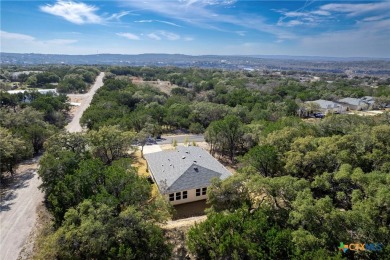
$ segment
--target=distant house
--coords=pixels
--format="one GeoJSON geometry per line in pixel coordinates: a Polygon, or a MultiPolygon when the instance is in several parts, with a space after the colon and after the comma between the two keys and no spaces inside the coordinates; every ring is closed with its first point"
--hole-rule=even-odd
{"type": "Polygon", "coordinates": [[[213,178],[218,178],[222,180],[227,178],[232,175],[227,169],[206,151],[199,147],[193,146],[187,147],[178,147],[174,150],[163,151],[154,153],[146,154],[145,158],[147,162],[148,169],[161,194],[165,195],[170,202],[174,205],[186,203],[206,199],[206,194],[207,188],[210,184],[213,178]]]}
{"type": "Polygon", "coordinates": [[[375,102],[375,98],[371,96],[365,96],[361,98],[362,101],[368,104],[368,108],[371,109],[373,108],[375,102]]]}
{"type": "MultiPolygon", "coordinates": [[[[46,95],[47,94],[59,95],[57,94],[59,93],[55,90],[57,89],[30,89],[26,90],[10,90],[6,92],[10,94],[28,93],[38,92],[38,93],[46,95]]],[[[28,95],[24,95],[24,97],[23,102],[28,103],[32,102],[31,101],[31,97],[28,95]]]]}
{"type": "Polygon", "coordinates": [[[358,98],[345,98],[338,100],[338,102],[346,106],[351,110],[366,110],[372,108],[372,107],[374,103],[374,99],[373,97],[365,96],[366,97],[358,98]]]}
{"type": "Polygon", "coordinates": [[[319,99],[321,100],[308,101],[304,103],[307,103],[312,102],[318,104],[319,108],[320,111],[325,114],[330,113],[341,113],[345,112],[347,108],[346,106],[332,101],[325,100],[319,99]]]}
{"type": "Polygon", "coordinates": [[[58,94],[56,90],[57,89],[31,89],[29,90],[12,90],[6,91],[10,94],[16,94],[20,93],[31,92],[36,91],[42,94],[51,94],[49,93],[57,95],[58,94]]]}

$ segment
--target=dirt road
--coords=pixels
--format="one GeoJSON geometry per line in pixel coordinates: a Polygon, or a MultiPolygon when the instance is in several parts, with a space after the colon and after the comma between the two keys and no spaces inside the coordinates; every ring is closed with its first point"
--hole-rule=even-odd
{"type": "MultiPolygon", "coordinates": [[[[89,106],[95,93],[103,84],[104,72],[101,72],[99,76],[97,77],[95,82],[93,86],[91,88],[88,93],[82,95],[78,94],[73,96],[77,96],[80,100],[81,105],[78,107],[72,120],[66,127],[66,129],[70,132],[80,132],[82,131],[82,127],[80,125],[79,121],[81,117],[84,112],[89,106]]],[[[71,96],[73,95],[69,95],[67,96],[71,96]]]]}
{"type": "Polygon", "coordinates": [[[36,209],[42,202],[44,197],[42,192],[37,187],[42,183],[38,178],[36,171],[37,167],[36,158],[31,162],[27,162],[20,165],[15,176],[12,184],[10,184],[8,188],[2,187],[1,193],[0,214],[0,260],[13,260],[17,258],[32,229],[35,224],[37,215],[36,209]]]}
{"type": "MultiPolygon", "coordinates": [[[[15,260],[17,259],[33,228],[36,223],[38,206],[42,203],[44,198],[43,194],[38,188],[41,183],[36,172],[38,166],[36,162],[27,162],[20,165],[13,183],[7,187],[1,186],[0,215],[0,260],[15,260]]],[[[75,114],[71,122],[65,128],[70,132],[77,132],[82,131],[79,121],[83,113],[88,107],[95,93],[103,84],[104,73],[102,72],[97,78],[94,84],[88,93],[81,95],[81,105],[77,109],[75,114]]]]}

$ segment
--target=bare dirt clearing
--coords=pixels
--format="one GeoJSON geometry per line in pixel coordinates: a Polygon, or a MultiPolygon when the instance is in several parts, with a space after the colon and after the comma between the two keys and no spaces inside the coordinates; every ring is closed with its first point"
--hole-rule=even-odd
{"type": "Polygon", "coordinates": [[[168,221],[165,225],[161,226],[164,232],[165,237],[173,246],[173,254],[171,259],[195,259],[195,257],[190,254],[188,249],[185,243],[188,231],[196,223],[200,223],[206,220],[207,216],[197,216],[199,217],[194,217],[172,221],[168,221]]]}
{"type": "Polygon", "coordinates": [[[136,85],[147,85],[155,87],[161,91],[169,95],[170,94],[172,89],[178,87],[177,85],[173,84],[172,84],[168,81],[163,81],[159,80],[155,81],[145,81],[141,78],[133,77],[132,79],[132,83],[136,85]]]}

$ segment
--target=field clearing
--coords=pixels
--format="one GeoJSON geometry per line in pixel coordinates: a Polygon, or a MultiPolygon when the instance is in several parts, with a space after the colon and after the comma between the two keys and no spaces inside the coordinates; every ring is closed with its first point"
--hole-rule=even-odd
{"type": "Polygon", "coordinates": [[[352,115],[354,114],[362,116],[374,116],[383,114],[386,111],[374,110],[369,110],[365,111],[354,111],[347,113],[352,115]]]}
{"type": "Polygon", "coordinates": [[[172,84],[168,81],[163,81],[159,80],[155,81],[145,81],[141,78],[133,77],[132,79],[132,83],[136,85],[147,85],[155,87],[161,91],[169,95],[170,95],[172,89],[178,87],[177,85],[173,84],[172,84]]]}

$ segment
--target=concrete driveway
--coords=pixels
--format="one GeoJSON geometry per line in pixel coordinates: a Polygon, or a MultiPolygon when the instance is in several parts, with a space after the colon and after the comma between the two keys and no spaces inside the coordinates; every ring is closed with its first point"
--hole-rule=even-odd
{"type": "MultiPolygon", "coordinates": [[[[145,145],[144,147],[143,154],[148,154],[162,151],[161,147],[159,145],[153,144],[155,145],[145,145]]],[[[139,147],[139,150],[141,150],[141,147],[139,147]]]]}
{"type": "Polygon", "coordinates": [[[173,140],[176,140],[178,144],[179,143],[183,143],[186,141],[190,143],[193,142],[204,142],[204,136],[202,135],[170,135],[168,136],[162,136],[162,139],[157,141],[158,144],[172,144],[173,140]]]}

